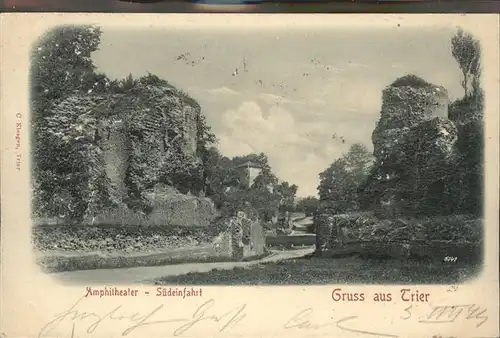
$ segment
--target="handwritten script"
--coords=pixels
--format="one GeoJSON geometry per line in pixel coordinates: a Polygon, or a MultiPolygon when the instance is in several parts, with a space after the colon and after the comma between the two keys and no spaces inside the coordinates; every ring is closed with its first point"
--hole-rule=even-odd
{"type": "Polygon", "coordinates": [[[357,316],[351,316],[343,317],[336,319],[332,316],[327,321],[320,323],[313,323],[312,316],[314,312],[313,308],[308,308],[297,313],[289,320],[285,323],[284,328],[287,329],[293,329],[291,328],[302,329],[315,330],[329,326],[333,326],[341,330],[360,334],[380,336],[387,337],[399,337],[396,335],[386,333],[366,331],[356,327],[352,323],[356,323],[359,317],[357,316]]]}
{"type": "MultiPolygon", "coordinates": [[[[362,328],[363,322],[367,323],[367,318],[362,319],[357,316],[329,316],[321,322],[315,321],[313,316],[315,312],[312,308],[307,308],[293,315],[284,325],[284,329],[316,330],[328,327],[332,327],[345,331],[365,335],[384,337],[400,337],[393,333],[369,331],[362,328]]],[[[473,321],[477,329],[488,320],[487,309],[475,304],[466,304],[464,305],[451,305],[429,306],[431,309],[422,316],[416,316],[416,322],[419,324],[429,324],[440,325],[448,323],[453,323],[458,320],[467,321],[473,321]]],[[[405,308],[399,318],[404,321],[412,319],[413,305],[405,308]]],[[[391,327],[387,323],[384,327],[391,327]]],[[[326,315],[322,313],[323,317],[326,315]]]]}
{"type": "Polygon", "coordinates": [[[191,329],[204,323],[215,323],[219,332],[222,332],[242,321],[246,316],[245,312],[246,304],[224,311],[216,310],[215,305],[215,300],[211,299],[205,302],[194,311],[190,316],[175,318],[165,318],[164,305],[162,304],[153,309],[152,311],[142,314],[136,311],[126,311],[122,304],[108,312],[101,314],[79,310],[79,306],[84,302],[85,297],[82,297],[68,309],[59,314],[42,328],[38,335],[39,338],[48,336],[57,328],[65,322],[70,322],[72,326],[71,336],[73,336],[75,331],[75,327],[82,327],[90,334],[97,330],[104,322],[115,322],[126,323],[127,327],[120,335],[127,336],[132,332],[140,328],[163,324],[170,324],[175,326],[172,332],[173,336],[180,336],[186,333],[191,329]]]}
{"type": "MultiPolygon", "coordinates": [[[[68,309],[58,314],[39,331],[38,338],[50,336],[57,329],[61,330],[62,325],[71,327],[70,337],[74,336],[76,329],[85,330],[88,334],[92,334],[105,322],[115,325],[119,323],[125,328],[120,328],[122,336],[126,336],[138,329],[158,325],[165,325],[166,335],[180,336],[190,333],[196,327],[203,329],[205,333],[210,329],[215,329],[211,336],[218,332],[223,332],[235,327],[247,318],[247,305],[243,304],[227,309],[217,305],[214,299],[207,300],[186,315],[171,317],[172,311],[167,311],[163,303],[149,311],[142,313],[138,311],[128,310],[122,305],[117,306],[109,311],[105,311],[101,314],[82,310],[86,298],[82,297],[68,309]]],[[[400,337],[393,332],[377,332],[373,330],[368,330],[362,325],[374,322],[373,318],[361,318],[357,315],[346,315],[335,309],[319,311],[312,308],[307,308],[297,312],[282,322],[282,330],[319,330],[324,329],[355,333],[359,335],[385,337],[400,337]]],[[[414,325],[441,325],[458,321],[471,321],[477,329],[488,320],[487,309],[475,304],[463,304],[459,305],[448,305],[430,306],[418,315],[412,305],[405,308],[399,313],[396,312],[390,323],[381,324],[385,331],[392,327],[393,320],[414,321],[414,325]]],[[[255,321],[248,320],[249,325],[255,321]]]]}
{"type": "Polygon", "coordinates": [[[419,319],[419,323],[433,324],[444,323],[452,323],[461,318],[467,320],[474,320],[476,324],[476,328],[478,328],[484,324],[488,319],[487,313],[487,309],[481,307],[475,304],[464,304],[462,305],[453,305],[433,306],[431,311],[428,315],[423,317],[419,319]]]}

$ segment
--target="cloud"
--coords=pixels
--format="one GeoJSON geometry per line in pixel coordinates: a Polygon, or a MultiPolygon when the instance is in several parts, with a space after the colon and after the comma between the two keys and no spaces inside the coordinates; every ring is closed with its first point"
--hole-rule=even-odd
{"type": "Polygon", "coordinates": [[[322,106],[326,105],[326,102],[324,100],[318,99],[314,99],[309,102],[317,106],[322,106]]]}
{"type": "Polygon", "coordinates": [[[319,62],[321,63],[297,63],[293,65],[293,69],[302,69],[307,72],[312,72],[317,70],[323,72],[334,74],[339,74],[346,71],[345,69],[331,64],[323,63],[319,62]]]}
{"type": "Polygon", "coordinates": [[[328,123],[317,122],[298,123],[290,111],[282,107],[270,107],[268,114],[264,114],[262,107],[256,101],[244,101],[235,109],[228,109],[222,115],[221,119],[223,132],[219,134],[219,149],[225,155],[230,157],[252,153],[263,152],[267,154],[271,166],[279,178],[298,185],[300,195],[306,195],[315,194],[318,181],[318,174],[330,164],[332,155],[340,154],[340,149],[328,151],[330,156],[324,158],[322,149],[329,141],[330,137],[328,123]]]}
{"type": "Polygon", "coordinates": [[[294,119],[292,115],[285,109],[278,107],[273,107],[270,109],[267,117],[265,117],[260,105],[253,101],[245,101],[236,109],[230,109],[225,112],[222,117],[223,125],[235,135],[241,139],[245,139],[254,149],[263,148],[267,148],[271,145],[280,143],[285,144],[291,141],[297,141],[298,136],[294,119]]]}
{"type": "Polygon", "coordinates": [[[221,152],[226,156],[230,157],[234,157],[240,155],[254,153],[257,151],[253,147],[244,141],[236,137],[232,137],[232,134],[222,133],[219,137],[218,147],[221,152]]]}
{"type": "Polygon", "coordinates": [[[349,62],[348,65],[349,68],[367,68],[370,66],[365,64],[359,63],[357,63],[349,62]]]}
{"type": "Polygon", "coordinates": [[[198,86],[191,86],[186,89],[193,97],[205,100],[206,101],[219,101],[223,96],[225,100],[226,99],[236,99],[242,94],[235,90],[225,86],[221,87],[211,88],[205,88],[198,86]]]}
{"type": "Polygon", "coordinates": [[[263,100],[266,103],[270,105],[282,105],[280,104],[289,105],[299,105],[304,106],[304,105],[312,107],[321,107],[326,105],[326,102],[323,100],[318,98],[310,100],[299,100],[291,99],[281,95],[277,95],[269,93],[261,93],[255,96],[255,98],[263,100]]]}
{"type": "Polygon", "coordinates": [[[197,87],[190,87],[189,92],[195,97],[208,102],[212,102],[216,101],[220,103],[226,103],[230,104],[236,102],[241,103],[243,99],[250,100],[259,101],[259,100],[269,106],[290,105],[303,105],[319,107],[327,105],[324,100],[317,98],[310,100],[295,99],[282,95],[278,95],[266,92],[252,91],[252,87],[243,91],[237,91],[226,86],[222,87],[206,89],[197,87]]]}
{"type": "Polygon", "coordinates": [[[317,192],[317,187],[319,184],[319,173],[325,170],[329,164],[327,159],[314,153],[307,153],[306,157],[301,161],[299,161],[290,166],[285,174],[285,178],[298,185],[299,186],[298,195],[303,197],[308,196],[316,196],[317,192]]]}
{"type": "Polygon", "coordinates": [[[337,111],[341,111],[366,115],[370,115],[375,116],[380,109],[381,105],[382,90],[385,83],[371,79],[366,76],[347,76],[344,78],[338,79],[333,79],[327,82],[320,92],[320,97],[333,107],[337,111]]]}
{"type": "Polygon", "coordinates": [[[308,103],[305,101],[295,100],[284,97],[286,96],[272,94],[268,93],[261,93],[256,95],[256,98],[262,100],[266,103],[270,105],[289,104],[298,104],[303,105],[308,103]]]}
{"type": "Polygon", "coordinates": [[[238,91],[232,87],[224,86],[207,89],[199,88],[197,92],[202,105],[206,107],[205,111],[208,121],[219,140],[218,149],[226,156],[231,157],[254,153],[264,152],[268,157],[273,170],[279,178],[299,186],[298,196],[316,195],[320,172],[324,171],[332,162],[346,152],[351,144],[357,142],[370,146],[372,133],[380,108],[380,84],[374,80],[346,74],[345,76],[336,77],[321,83],[321,87],[314,86],[317,82],[309,82],[305,88],[310,94],[297,90],[296,97],[286,97],[277,92],[262,92],[260,88],[245,88],[238,91]],[[334,133],[345,138],[345,144],[331,138],[334,133]]]}
{"type": "Polygon", "coordinates": [[[185,90],[199,102],[210,126],[220,141],[220,150],[229,156],[262,151],[268,154],[272,166],[279,177],[299,185],[299,194],[313,193],[317,184],[317,175],[343,153],[354,142],[361,142],[370,147],[372,132],[380,112],[382,89],[398,77],[407,73],[421,74],[428,81],[446,86],[451,98],[463,96],[460,84],[460,72],[449,50],[450,33],[439,34],[434,30],[424,33],[417,31],[408,35],[398,33],[392,37],[383,32],[329,32],[297,35],[293,30],[270,35],[266,33],[248,35],[244,40],[240,34],[227,34],[213,43],[206,44],[207,39],[213,39],[214,32],[208,31],[191,35],[181,30],[154,32],[107,30],[102,37],[101,49],[91,56],[101,71],[113,78],[124,78],[131,72],[134,77],[144,75],[144,65],[148,65],[149,71],[185,90]],[[180,49],[198,55],[203,44],[203,53],[207,61],[198,67],[181,67],[176,63],[165,64],[165,59],[175,59],[180,49]],[[243,59],[248,61],[250,72],[230,76],[235,67],[240,67],[243,59]],[[131,47],[136,50],[148,50],[148,53],[134,54],[126,53],[131,47]],[[345,144],[331,139],[334,133],[345,138],[345,144]],[[303,48],[294,48],[299,43],[303,48]]]}
{"type": "Polygon", "coordinates": [[[211,94],[222,95],[240,95],[240,93],[230,88],[226,87],[220,87],[218,88],[208,89],[205,91],[211,94]]]}
{"type": "Polygon", "coordinates": [[[261,93],[255,96],[260,99],[261,99],[268,104],[275,104],[278,102],[282,102],[285,100],[284,96],[276,95],[268,93],[261,93]]]}

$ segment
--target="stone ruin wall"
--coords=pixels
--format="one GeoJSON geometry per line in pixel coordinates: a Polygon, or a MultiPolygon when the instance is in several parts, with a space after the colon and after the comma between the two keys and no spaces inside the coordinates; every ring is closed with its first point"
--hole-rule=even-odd
{"type": "Polygon", "coordinates": [[[435,117],[439,117],[443,119],[448,119],[448,108],[450,101],[447,91],[442,87],[437,87],[434,92],[436,94],[431,97],[432,103],[431,103],[429,115],[435,117]]]}
{"type": "Polygon", "coordinates": [[[112,123],[104,137],[103,146],[104,150],[103,153],[105,165],[105,169],[107,176],[110,180],[113,188],[119,200],[123,200],[127,193],[127,189],[125,183],[125,178],[128,165],[128,159],[129,155],[127,143],[127,133],[122,121],[118,121],[112,123]]]}
{"type": "Polygon", "coordinates": [[[259,218],[254,216],[251,210],[246,209],[245,211],[241,211],[235,216],[226,218],[219,221],[221,232],[216,238],[213,243],[216,251],[222,254],[225,253],[234,260],[240,260],[253,257],[259,257],[265,253],[265,237],[263,228],[259,218]]]}
{"type": "Polygon", "coordinates": [[[386,130],[396,128],[410,127],[423,121],[439,117],[444,119],[448,119],[448,111],[449,99],[448,94],[445,88],[438,86],[430,85],[426,87],[398,86],[400,87],[389,86],[382,91],[382,101],[381,114],[379,124],[381,129],[386,130]]]}
{"type": "MultiPolygon", "coordinates": [[[[126,121],[119,120],[108,123],[102,138],[104,165],[106,174],[112,185],[112,193],[118,201],[124,201],[127,195],[127,189],[125,182],[130,153],[127,126],[126,121]]],[[[146,221],[154,225],[167,224],[173,224],[182,226],[203,225],[207,226],[217,215],[215,208],[209,199],[193,197],[179,200],[171,203],[152,201],[154,209],[146,221]]],[[[196,148],[197,144],[197,121],[199,110],[176,99],[176,101],[180,105],[172,107],[172,109],[179,109],[179,114],[172,114],[180,117],[175,123],[182,124],[180,129],[184,131],[182,136],[181,148],[186,157],[193,160],[197,160],[196,148]]],[[[116,219],[113,215],[108,215],[104,218],[116,219]]],[[[149,124],[157,124],[152,119],[149,124]]],[[[165,133],[166,142],[170,141],[165,133]]],[[[164,148],[157,151],[163,152],[164,148]]],[[[105,220],[99,217],[104,222],[105,220]]]]}
{"type": "Polygon", "coordinates": [[[319,254],[324,251],[329,249],[331,240],[333,236],[337,235],[337,230],[334,226],[333,215],[329,214],[317,214],[314,218],[315,229],[316,233],[316,253],[319,254]]]}
{"type": "Polygon", "coordinates": [[[185,130],[184,139],[184,145],[183,152],[191,158],[196,158],[197,154],[196,155],[197,147],[197,119],[200,112],[195,108],[188,105],[184,105],[183,110],[184,122],[183,120],[185,130]]]}
{"type": "MultiPolygon", "coordinates": [[[[449,101],[448,94],[445,88],[429,84],[428,86],[419,87],[405,86],[389,86],[383,92],[381,116],[373,133],[372,138],[374,146],[374,155],[381,164],[390,175],[391,169],[390,164],[383,163],[387,159],[398,162],[405,153],[405,148],[412,147],[417,147],[417,151],[429,153],[428,160],[424,163],[415,164],[422,175],[433,175],[426,167],[446,166],[446,161],[452,157],[453,146],[456,141],[456,128],[448,118],[448,109],[449,101]]],[[[394,200],[392,189],[387,190],[383,188],[382,203],[376,207],[380,215],[396,216],[403,212],[394,200]]],[[[378,186],[383,187],[384,177],[378,186]]]]}

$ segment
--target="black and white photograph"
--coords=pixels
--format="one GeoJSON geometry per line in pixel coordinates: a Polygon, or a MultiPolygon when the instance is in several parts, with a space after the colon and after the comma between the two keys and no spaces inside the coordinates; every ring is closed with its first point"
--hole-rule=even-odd
{"type": "Polygon", "coordinates": [[[261,29],[197,29],[85,25],[61,25],[46,31],[30,48],[30,151],[32,246],[38,268],[61,283],[83,285],[228,285],[459,284],[473,280],[483,269],[484,239],[484,102],[489,93],[483,86],[483,46],[474,34],[461,27],[406,26],[397,22],[382,27],[322,27],[312,25],[307,29],[276,25],[261,29]]]}

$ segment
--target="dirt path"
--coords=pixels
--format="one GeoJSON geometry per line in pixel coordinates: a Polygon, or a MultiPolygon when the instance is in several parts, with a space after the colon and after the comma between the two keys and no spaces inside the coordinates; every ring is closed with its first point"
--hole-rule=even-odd
{"type": "Polygon", "coordinates": [[[254,265],[259,263],[274,262],[301,257],[313,252],[315,248],[308,248],[304,249],[283,251],[274,251],[271,256],[259,260],[243,262],[225,262],[203,263],[193,263],[147,267],[140,267],[116,269],[108,269],[86,270],[64,272],[49,274],[55,279],[66,284],[78,284],[87,286],[94,285],[145,284],[151,284],[151,281],[162,277],[182,275],[191,272],[208,272],[214,269],[225,270],[230,270],[236,267],[245,267],[254,265]]]}

